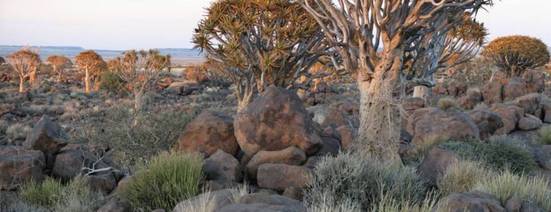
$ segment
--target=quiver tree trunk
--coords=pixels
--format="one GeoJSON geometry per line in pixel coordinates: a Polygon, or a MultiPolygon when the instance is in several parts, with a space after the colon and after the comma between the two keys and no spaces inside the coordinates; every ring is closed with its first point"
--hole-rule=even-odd
{"type": "Polygon", "coordinates": [[[415,86],[413,92],[413,97],[417,97],[421,98],[425,100],[428,100],[431,95],[431,88],[423,85],[417,85],[419,86],[415,86]]]}
{"type": "Polygon", "coordinates": [[[36,88],[37,86],[37,72],[38,71],[34,70],[30,72],[29,79],[29,83],[32,88],[36,88]]]}
{"type": "Polygon", "coordinates": [[[91,87],[90,76],[88,68],[86,68],[85,71],[85,77],[84,81],[85,85],[85,93],[90,93],[91,87]]]}
{"type": "Polygon", "coordinates": [[[384,161],[396,161],[401,159],[398,154],[400,138],[400,120],[399,100],[395,95],[399,79],[400,66],[394,62],[390,62],[384,63],[377,68],[371,79],[367,79],[361,76],[362,70],[359,71],[358,86],[360,93],[360,125],[356,142],[360,149],[368,152],[373,156],[384,161]]]}
{"type": "Polygon", "coordinates": [[[134,109],[136,114],[140,113],[142,112],[144,107],[144,103],[143,92],[135,92],[134,95],[134,109]]]}
{"type": "Polygon", "coordinates": [[[25,91],[24,86],[24,77],[21,77],[20,75],[19,80],[19,93],[23,93],[25,91]]]}

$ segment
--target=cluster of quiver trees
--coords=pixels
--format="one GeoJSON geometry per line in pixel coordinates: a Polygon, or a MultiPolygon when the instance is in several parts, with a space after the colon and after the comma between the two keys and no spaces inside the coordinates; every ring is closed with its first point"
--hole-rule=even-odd
{"type": "Polygon", "coordinates": [[[327,62],[338,73],[347,73],[355,75],[360,93],[360,126],[356,144],[362,149],[367,150],[380,159],[392,161],[399,159],[398,152],[400,129],[400,117],[399,100],[405,86],[420,86],[429,87],[434,85],[433,76],[437,70],[461,63],[476,55],[484,40],[486,32],[483,26],[475,21],[474,16],[483,7],[492,5],[492,0],[304,0],[297,1],[284,0],[219,0],[208,9],[208,14],[196,30],[194,43],[206,53],[207,60],[236,83],[239,108],[243,108],[253,96],[267,86],[273,85],[292,88],[300,75],[308,75],[308,69],[318,61],[327,62]]]}

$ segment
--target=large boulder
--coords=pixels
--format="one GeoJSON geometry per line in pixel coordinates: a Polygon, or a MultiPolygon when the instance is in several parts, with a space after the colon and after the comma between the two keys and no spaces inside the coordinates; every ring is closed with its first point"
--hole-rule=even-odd
{"type": "Polygon", "coordinates": [[[24,143],[24,146],[29,149],[38,150],[43,152],[45,156],[46,160],[46,164],[49,169],[53,165],[55,154],[59,152],[63,147],[67,145],[67,136],[62,129],[60,125],[52,121],[50,117],[44,115],[35,125],[26,139],[24,143]]]}
{"type": "Polygon", "coordinates": [[[499,128],[496,133],[496,134],[501,135],[505,135],[511,132],[516,129],[518,123],[522,117],[523,117],[524,113],[523,109],[517,106],[513,105],[499,104],[495,104],[489,109],[493,112],[497,114],[501,117],[503,123],[503,127],[499,128]]]}
{"type": "Polygon", "coordinates": [[[500,116],[497,114],[487,109],[477,109],[472,111],[471,112],[470,110],[469,115],[474,122],[475,122],[479,129],[480,133],[480,138],[482,139],[486,139],[493,135],[496,131],[504,126],[504,124],[500,116]]]}
{"type": "Polygon", "coordinates": [[[302,150],[292,146],[285,149],[277,151],[260,151],[253,156],[251,160],[247,163],[246,167],[248,175],[253,178],[256,178],[257,171],[259,166],[263,164],[270,163],[279,163],[291,165],[299,165],[303,164],[306,160],[306,154],[302,150]]]}
{"type": "Polygon", "coordinates": [[[501,103],[503,100],[503,83],[499,80],[491,80],[485,84],[481,91],[482,93],[484,102],[489,105],[497,103],[501,103]]]}
{"type": "Polygon", "coordinates": [[[235,135],[240,147],[246,155],[251,156],[261,150],[272,151],[281,150],[291,146],[295,146],[301,149],[309,155],[315,153],[320,147],[320,138],[313,126],[313,122],[309,114],[304,107],[302,102],[295,93],[282,88],[273,87],[269,87],[263,94],[258,97],[245,108],[237,114],[234,122],[235,130],[235,135]]]}
{"type": "Polygon", "coordinates": [[[426,109],[416,111],[410,118],[409,123],[413,132],[413,144],[418,145],[431,141],[431,139],[467,139],[471,138],[478,139],[480,135],[478,127],[468,114],[462,112],[446,111],[438,109],[426,109]]]}
{"type": "Polygon", "coordinates": [[[466,109],[470,109],[468,110],[475,108],[475,106],[483,101],[483,99],[482,92],[478,89],[469,89],[464,96],[459,99],[459,104],[462,108],[466,109]]]}
{"type": "Polygon", "coordinates": [[[218,211],[231,212],[251,212],[255,211],[278,212],[305,212],[306,210],[303,204],[299,201],[283,196],[274,194],[260,193],[254,193],[245,195],[239,198],[236,203],[226,206],[218,211]]]}
{"type": "Polygon", "coordinates": [[[518,127],[520,130],[529,131],[536,130],[540,128],[543,124],[543,122],[538,118],[532,115],[528,114],[527,114],[519,120],[518,127]]]}
{"type": "Polygon", "coordinates": [[[40,151],[34,150],[27,150],[20,146],[0,146],[0,190],[11,190],[17,188],[24,183],[32,180],[35,181],[40,181],[44,178],[43,171],[45,164],[44,154],[40,151]]]}
{"type": "Polygon", "coordinates": [[[471,212],[504,212],[506,211],[498,200],[493,196],[489,194],[477,192],[472,192],[468,193],[453,193],[441,200],[439,204],[439,211],[460,212],[468,211],[471,212]]]}
{"type": "Polygon", "coordinates": [[[547,123],[551,123],[551,101],[548,99],[544,99],[542,102],[542,113],[543,113],[541,117],[543,122],[547,123]]]}
{"type": "Polygon", "coordinates": [[[239,182],[242,178],[242,174],[240,165],[238,160],[231,155],[221,150],[219,150],[204,161],[203,169],[206,176],[207,180],[212,180],[220,182],[224,184],[230,184],[235,182],[239,182]]]}
{"type": "Polygon", "coordinates": [[[525,95],[528,93],[527,89],[527,85],[524,81],[523,79],[514,77],[508,80],[506,84],[503,87],[503,101],[509,101],[525,95]]]}
{"type": "Polygon", "coordinates": [[[222,114],[208,111],[204,111],[193,120],[187,124],[183,132],[180,137],[176,147],[178,151],[199,152],[208,156],[214,153],[219,149],[229,154],[234,155],[238,154],[239,148],[234,133],[233,121],[231,117],[226,116],[222,114]]]}
{"type": "Polygon", "coordinates": [[[542,93],[545,89],[545,77],[544,72],[536,70],[530,70],[523,73],[522,77],[526,83],[527,87],[526,88],[528,93],[542,93]]]}
{"type": "Polygon", "coordinates": [[[459,161],[459,157],[451,151],[443,149],[438,147],[433,147],[425,157],[419,166],[417,170],[420,176],[424,178],[428,184],[432,185],[436,185],[437,181],[441,178],[448,168],[459,161]]]}
{"type": "Polygon", "coordinates": [[[533,94],[528,94],[517,98],[514,100],[514,104],[523,109],[524,109],[524,112],[529,114],[536,115],[540,116],[539,115],[541,111],[541,103],[543,98],[541,94],[535,93],[531,93],[533,94]]]}
{"type": "Polygon", "coordinates": [[[535,156],[537,156],[535,158],[537,162],[543,169],[551,171],[551,145],[544,145],[537,149],[535,156]]]}
{"type": "Polygon", "coordinates": [[[186,81],[173,82],[166,88],[166,92],[178,95],[182,95],[184,96],[192,94],[193,92],[201,90],[202,87],[200,86],[198,82],[190,80],[184,80],[186,81]]]}
{"type": "Polygon", "coordinates": [[[309,184],[313,178],[311,170],[305,167],[283,164],[262,164],[258,169],[257,178],[257,182],[259,187],[282,191],[290,187],[303,188],[309,184]]]}

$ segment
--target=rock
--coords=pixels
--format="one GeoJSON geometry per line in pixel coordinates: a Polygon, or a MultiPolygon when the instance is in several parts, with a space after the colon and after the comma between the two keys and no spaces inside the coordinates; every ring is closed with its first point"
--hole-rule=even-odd
{"type": "Polygon", "coordinates": [[[439,147],[434,147],[425,157],[422,162],[419,166],[417,172],[431,185],[436,185],[437,181],[440,179],[447,169],[449,167],[454,164],[458,162],[459,160],[458,156],[454,153],[450,151],[443,149],[439,147]]]}
{"type": "Polygon", "coordinates": [[[240,146],[244,153],[250,156],[262,150],[271,151],[275,151],[284,149],[293,145],[301,149],[308,155],[315,153],[320,147],[320,137],[314,129],[312,121],[302,102],[297,95],[285,89],[272,86],[266,89],[264,93],[258,97],[245,108],[237,114],[234,122],[235,130],[235,135],[240,146]]]}
{"type": "Polygon", "coordinates": [[[439,208],[445,211],[456,212],[470,211],[468,212],[504,212],[506,211],[501,205],[499,201],[492,195],[478,192],[471,192],[467,193],[453,193],[443,199],[439,205],[439,208]]]}
{"type": "Polygon", "coordinates": [[[529,131],[538,129],[543,125],[542,121],[538,118],[532,115],[528,114],[526,114],[525,117],[521,118],[519,121],[518,125],[519,129],[526,131],[529,131]]]}
{"type": "Polygon", "coordinates": [[[196,81],[186,80],[184,81],[174,82],[169,85],[165,90],[169,93],[186,96],[191,94],[196,91],[200,91],[201,87],[196,81]]]}
{"type": "Polygon", "coordinates": [[[242,174],[240,166],[238,160],[231,155],[221,150],[219,150],[204,161],[203,169],[207,180],[212,180],[224,182],[239,182],[242,178],[242,174]]]}
{"type": "Polygon", "coordinates": [[[256,212],[260,211],[265,212],[306,212],[306,208],[301,205],[301,206],[279,205],[272,205],[257,203],[253,204],[234,204],[227,206],[223,208],[216,212],[256,212]]]}
{"type": "Polygon", "coordinates": [[[10,144],[15,145],[21,145],[25,140],[27,136],[31,131],[32,129],[28,126],[21,123],[16,123],[8,126],[6,130],[5,129],[5,134],[8,139],[10,144]]]}
{"type": "Polygon", "coordinates": [[[111,198],[107,203],[97,210],[97,212],[131,212],[131,208],[130,203],[124,200],[117,198],[111,198]]]}
{"type": "Polygon", "coordinates": [[[495,104],[489,109],[493,112],[497,114],[501,117],[503,123],[503,127],[497,130],[496,134],[501,135],[505,135],[511,132],[516,129],[518,121],[522,118],[524,113],[522,108],[512,105],[499,104],[495,104]]]}
{"type": "Polygon", "coordinates": [[[203,193],[199,195],[183,201],[177,204],[173,211],[174,212],[192,212],[196,208],[201,208],[199,207],[205,203],[203,202],[210,200],[209,205],[213,211],[218,211],[225,206],[233,203],[233,194],[235,191],[231,189],[220,190],[216,191],[203,193]]]}
{"type": "Polygon", "coordinates": [[[86,145],[76,144],[70,144],[60,150],[56,157],[52,171],[53,176],[64,180],[68,180],[78,175],[84,174],[82,168],[91,168],[95,165],[95,169],[100,169],[110,167],[107,162],[108,158],[103,159],[99,160],[101,156],[102,156],[100,152],[94,152],[90,147],[86,145]]]}
{"type": "Polygon", "coordinates": [[[449,82],[446,87],[447,87],[448,94],[453,97],[458,97],[464,94],[467,90],[468,86],[463,82],[457,80],[453,80],[449,82]]]}
{"type": "Polygon", "coordinates": [[[312,178],[312,174],[310,169],[303,167],[284,164],[263,164],[258,168],[257,181],[259,187],[283,191],[287,188],[291,187],[304,188],[307,184],[311,182],[312,178]]]}
{"type": "Polygon", "coordinates": [[[526,82],[526,88],[528,93],[542,93],[545,89],[545,79],[546,79],[544,74],[542,71],[534,70],[529,70],[524,72],[522,77],[525,82],[526,82]]]}
{"type": "Polygon", "coordinates": [[[507,201],[505,205],[505,208],[507,212],[520,212],[522,208],[522,200],[517,197],[512,197],[508,200],[507,201]]]}
{"type": "Polygon", "coordinates": [[[527,89],[527,85],[524,81],[524,80],[520,78],[515,77],[510,79],[509,79],[503,88],[503,101],[510,101],[527,94],[528,93],[527,89]]]}
{"type": "Polygon", "coordinates": [[[53,166],[54,159],[54,155],[60,151],[63,147],[67,145],[67,136],[62,129],[60,125],[54,122],[47,116],[42,116],[40,120],[36,124],[24,142],[24,146],[30,149],[42,151],[44,153],[46,160],[46,164],[48,168],[53,166]]]}
{"type": "Polygon", "coordinates": [[[497,103],[501,103],[503,100],[503,83],[499,80],[491,80],[485,84],[482,90],[482,95],[485,103],[489,105],[491,105],[497,103]]]}
{"type": "Polygon", "coordinates": [[[43,154],[41,151],[31,150],[27,150],[20,146],[0,146],[0,190],[12,190],[17,188],[26,182],[33,180],[39,182],[44,178],[43,171],[45,164],[45,159],[43,154]]]}
{"type": "Polygon", "coordinates": [[[542,102],[542,113],[543,111],[542,117],[542,121],[546,123],[551,123],[551,101],[547,100],[546,100],[542,102]]]}
{"type": "Polygon", "coordinates": [[[338,154],[341,148],[340,145],[340,141],[337,139],[331,136],[321,136],[321,146],[320,150],[315,154],[318,155],[332,155],[334,156],[338,154]]]}
{"type": "Polygon", "coordinates": [[[460,112],[453,112],[443,111],[439,109],[429,109],[428,111],[420,116],[416,116],[419,110],[415,112],[410,118],[414,120],[408,120],[413,127],[413,144],[418,145],[431,141],[431,139],[467,139],[471,138],[478,139],[480,135],[478,127],[472,119],[466,113],[460,112]]]}
{"type": "Polygon", "coordinates": [[[335,129],[335,130],[340,139],[340,145],[342,149],[347,149],[352,145],[354,137],[355,137],[355,132],[351,127],[347,126],[341,126],[335,129]]]}
{"type": "Polygon", "coordinates": [[[423,98],[417,97],[408,97],[410,98],[405,98],[402,102],[402,108],[409,114],[418,109],[424,108],[425,106],[425,101],[423,98]]]}
{"type": "Polygon", "coordinates": [[[263,164],[272,163],[278,163],[292,165],[300,165],[304,163],[306,159],[306,154],[302,150],[292,146],[285,149],[277,151],[260,151],[254,155],[252,159],[248,162],[246,166],[248,175],[256,180],[258,167],[263,164]]]}
{"type": "Polygon", "coordinates": [[[496,131],[504,126],[504,124],[500,116],[497,114],[493,112],[488,109],[477,109],[470,112],[469,111],[469,115],[474,122],[475,122],[479,129],[480,133],[480,138],[482,139],[486,139],[493,135],[496,131]]]}
{"type": "Polygon", "coordinates": [[[200,152],[208,156],[215,153],[219,149],[231,155],[236,155],[239,149],[234,133],[233,121],[232,118],[219,113],[204,111],[189,123],[185,127],[184,131],[180,137],[176,148],[181,151],[192,152],[200,152]]]}
{"type": "Polygon", "coordinates": [[[116,187],[117,186],[117,182],[115,178],[111,172],[103,172],[105,173],[101,173],[87,176],[84,178],[87,184],[94,191],[100,192],[104,194],[108,194],[112,192],[116,187]]]}
{"type": "Polygon", "coordinates": [[[535,115],[537,114],[538,110],[541,110],[541,106],[542,98],[541,94],[536,93],[532,93],[532,94],[525,95],[517,98],[514,101],[515,105],[516,105],[521,108],[524,109],[524,113],[535,115]]]}
{"type": "Polygon", "coordinates": [[[303,193],[303,189],[294,187],[290,187],[285,189],[282,195],[289,198],[297,200],[302,200],[304,195],[303,193]]]}
{"type": "Polygon", "coordinates": [[[467,109],[469,110],[474,108],[477,104],[481,103],[483,100],[482,92],[478,89],[470,89],[465,93],[467,94],[459,99],[459,104],[462,108],[467,109]]]}
{"type": "Polygon", "coordinates": [[[324,157],[320,156],[311,156],[313,157],[309,157],[306,162],[303,166],[304,167],[305,167],[312,170],[316,167],[318,163],[322,161],[324,157]]]}
{"type": "Polygon", "coordinates": [[[551,170],[551,145],[542,145],[541,147],[537,149],[535,156],[536,161],[543,169],[547,170],[551,170]]]}
{"type": "Polygon", "coordinates": [[[115,192],[123,191],[127,188],[133,177],[129,175],[128,175],[126,176],[125,176],[121,179],[118,181],[116,188],[116,190],[115,192]]]}

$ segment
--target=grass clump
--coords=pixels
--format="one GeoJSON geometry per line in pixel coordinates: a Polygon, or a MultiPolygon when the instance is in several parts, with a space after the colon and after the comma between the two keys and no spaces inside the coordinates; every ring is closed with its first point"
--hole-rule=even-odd
{"type": "Polygon", "coordinates": [[[458,154],[462,159],[480,161],[490,168],[501,171],[508,169],[515,173],[529,173],[536,169],[537,165],[530,152],[524,149],[514,145],[505,143],[496,143],[492,142],[488,143],[483,143],[479,141],[460,142],[450,141],[439,145],[445,149],[450,150],[458,154]]]}
{"type": "Polygon", "coordinates": [[[170,153],[163,153],[153,158],[147,166],[140,169],[122,192],[122,195],[128,199],[132,206],[136,209],[150,211],[156,209],[172,210],[177,203],[198,194],[200,190],[199,186],[202,178],[202,168],[203,164],[202,157],[196,154],[177,153],[172,152],[170,153]]]}
{"type": "Polygon", "coordinates": [[[439,99],[437,103],[437,107],[442,110],[446,111],[451,110],[456,110],[460,108],[458,105],[457,101],[453,98],[449,97],[444,97],[440,99],[439,99]]]}
{"type": "Polygon", "coordinates": [[[539,137],[539,143],[543,145],[551,145],[551,126],[545,126],[547,127],[543,127],[538,131],[539,137]]]}
{"type": "Polygon", "coordinates": [[[361,206],[362,211],[370,209],[372,204],[380,200],[383,195],[398,201],[410,201],[413,203],[423,200],[426,189],[419,176],[415,173],[415,169],[398,164],[394,164],[384,163],[366,156],[361,153],[354,154],[350,153],[343,153],[335,157],[326,157],[317,165],[314,174],[314,181],[306,188],[305,195],[305,200],[308,205],[317,205],[321,204],[330,205],[337,205],[342,202],[347,202],[356,203],[361,206]]]}
{"type": "Polygon", "coordinates": [[[83,177],[76,177],[68,183],[64,184],[51,178],[48,178],[44,181],[40,183],[31,182],[24,185],[19,193],[23,200],[33,206],[53,211],[65,212],[80,211],[94,211],[98,209],[105,197],[99,192],[92,191],[83,177]]]}
{"type": "Polygon", "coordinates": [[[542,177],[530,177],[523,175],[516,175],[509,171],[505,171],[494,177],[483,180],[476,185],[474,189],[494,195],[504,204],[512,197],[516,197],[524,201],[527,201],[535,204],[547,211],[551,211],[551,193],[550,182],[542,177]]]}
{"type": "Polygon", "coordinates": [[[437,181],[437,186],[441,194],[446,195],[456,192],[466,192],[471,191],[474,186],[480,181],[485,179],[492,174],[486,169],[482,163],[473,161],[460,161],[454,164],[449,167],[441,178],[437,181]]]}
{"type": "Polygon", "coordinates": [[[407,200],[398,200],[394,199],[391,195],[384,194],[378,202],[374,204],[371,210],[373,212],[402,212],[406,211],[409,212],[420,212],[435,211],[436,205],[437,207],[438,199],[439,195],[430,194],[426,196],[426,197],[422,202],[407,200]]]}

